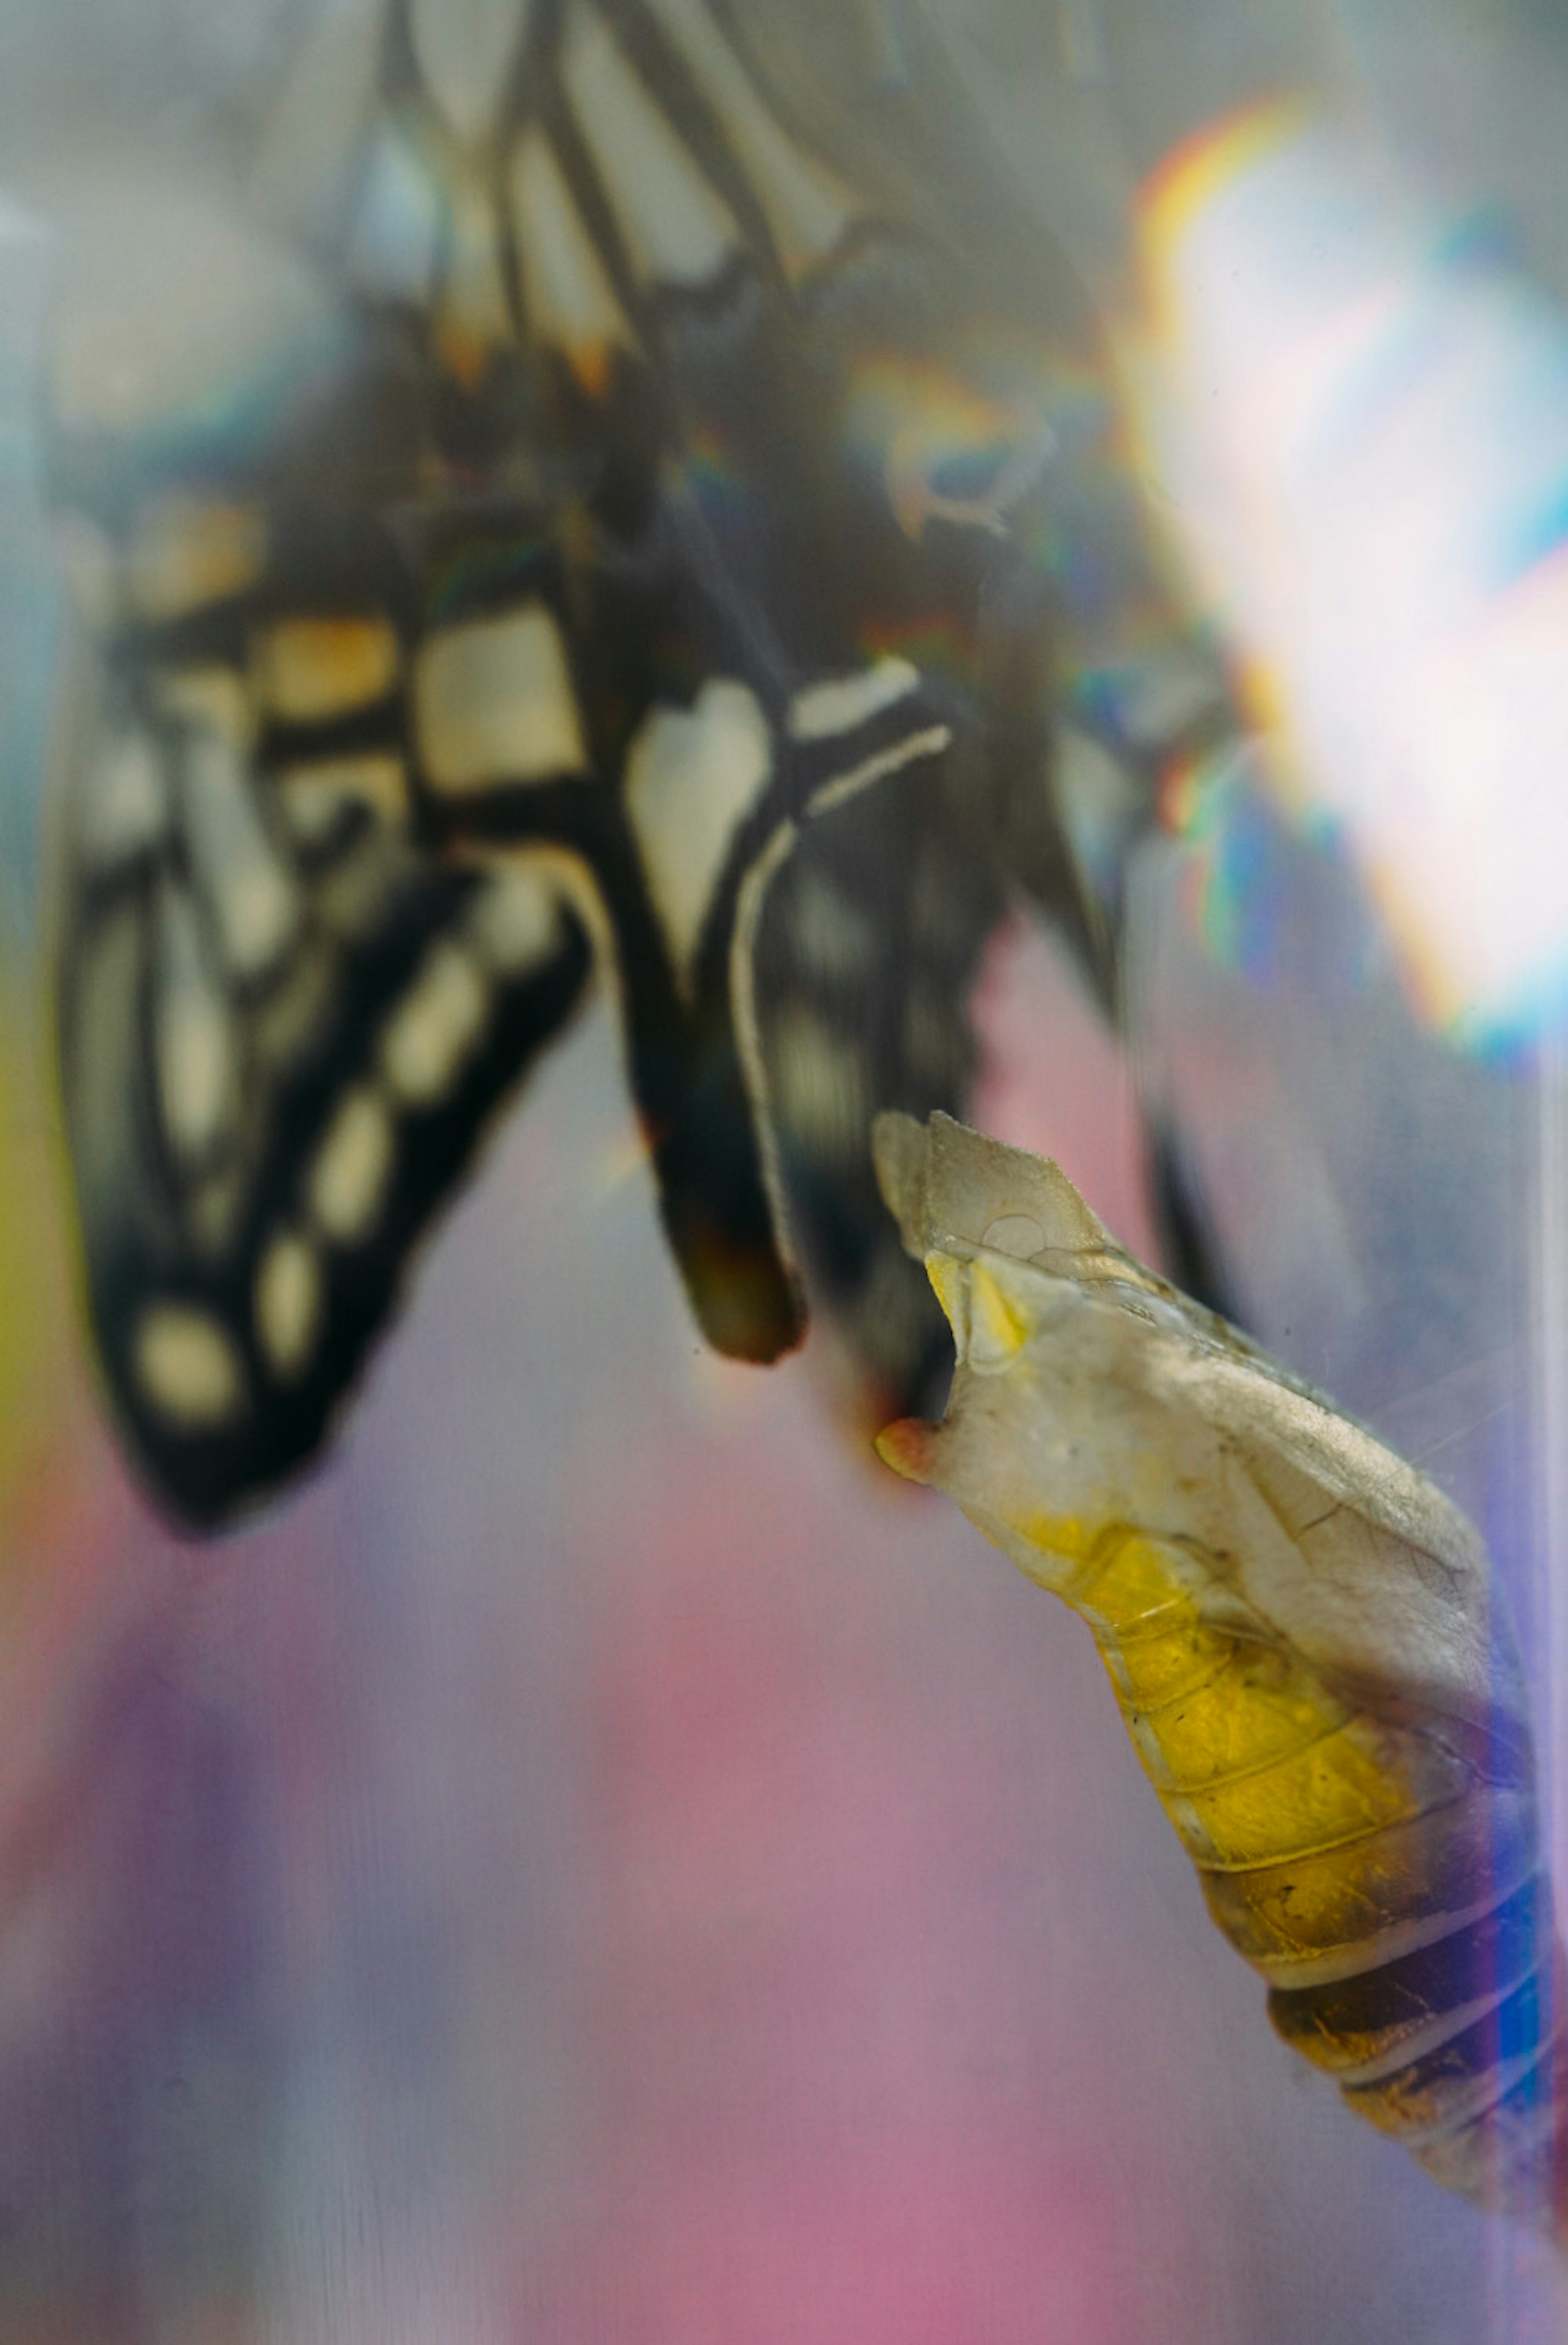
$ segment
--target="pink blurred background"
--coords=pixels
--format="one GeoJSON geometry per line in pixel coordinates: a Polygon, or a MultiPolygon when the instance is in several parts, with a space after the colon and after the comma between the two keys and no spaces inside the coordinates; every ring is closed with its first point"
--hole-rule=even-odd
{"type": "MultiPolygon", "coordinates": [[[[1081,2345],[1532,2335],[1559,2300],[1545,2254],[1441,2197],[1271,2040],[1258,1985],[1222,1944],[1127,1745],[1085,1633],[945,1509],[847,1450],[805,1359],[769,1375],[719,1365],[701,1352],[660,1245],[602,1012],[547,1070],[426,1264],[335,1462],[257,1528],[209,1548],[171,1540],[140,1506],[94,1419],[57,1288],[36,1327],[53,1437],[12,1471],[0,1670],[0,2306],[17,2344],[530,2344],[1081,2345]]],[[[1057,1150],[1111,1219],[1138,1238],[1139,1177],[1126,1075],[1043,943],[1015,931],[988,979],[992,1124],[1057,1150]]],[[[40,1121],[12,1077],[16,1140],[41,1177],[40,1121]]],[[[27,1209],[52,1261],[48,1192],[35,1186],[27,1209]]]]}

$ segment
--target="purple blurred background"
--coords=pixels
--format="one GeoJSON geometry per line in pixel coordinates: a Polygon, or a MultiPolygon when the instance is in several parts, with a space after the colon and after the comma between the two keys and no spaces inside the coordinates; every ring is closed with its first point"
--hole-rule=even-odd
{"type": "MultiPolygon", "coordinates": [[[[1545,2255],[1441,2197],[1271,2040],[1259,1987],[1222,1944],[1125,1741],[1086,1635],[945,1509],[848,1452],[805,1361],[763,1376],[703,1355],[666,1261],[624,1113],[609,1022],[600,1014],[547,1071],[432,1254],[336,1462],[260,1528],[208,1549],[168,1539],[129,1490],[82,1396],[80,1362],[56,1359],[56,1439],[13,1487],[0,1713],[0,2232],[5,2334],[27,2345],[410,2340],[994,2345],[1527,2335],[1556,2299],[1545,2255]]],[[[1113,1219],[1138,1210],[1125,1083],[1043,945],[1014,936],[989,983],[993,1124],[1057,1149],[1113,1219]],[[1023,1080],[1048,1034],[1050,1084],[1023,1080]]]]}

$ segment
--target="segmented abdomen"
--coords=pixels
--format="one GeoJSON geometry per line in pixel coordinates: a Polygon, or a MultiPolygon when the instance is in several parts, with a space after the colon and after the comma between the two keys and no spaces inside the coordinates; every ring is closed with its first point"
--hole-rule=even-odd
{"type": "Polygon", "coordinates": [[[1535,1805],[1526,1767],[1504,1738],[1467,1751],[1450,1721],[1415,1716],[1399,1725],[1356,1705],[1296,1654],[1204,1625],[1193,1579],[1216,1571],[1212,1559],[1114,1526],[1095,1538],[1059,1592],[1090,1626],[1143,1764],[1197,1870],[1214,1921],[1270,1985],[1269,2015],[1287,2043],[1337,2079],[1351,2108],[1408,2148],[1439,2181],[1474,2195],[1534,2199],[1544,2178],[1530,2170],[1551,2147],[1551,1898],[1537,1863],[1535,1805]]]}

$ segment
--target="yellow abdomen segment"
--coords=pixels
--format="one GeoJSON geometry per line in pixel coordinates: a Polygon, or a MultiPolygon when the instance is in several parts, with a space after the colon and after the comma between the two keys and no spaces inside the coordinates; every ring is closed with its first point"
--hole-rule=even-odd
{"type": "Polygon", "coordinates": [[[1038,1577],[1087,1621],[1143,1763],[1202,1877],[1214,1917],[1248,1961],[1282,1984],[1360,1964],[1460,1907],[1485,1902],[1500,1856],[1497,1798],[1480,1798],[1472,1768],[1436,1733],[1391,1723],[1355,1706],[1297,1654],[1262,1635],[1216,1627],[1198,1594],[1218,1581],[1212,1558],[1115,1524],[1093,1531],[1074,1521],[1031,1523],[1026,1535],[1042,1554],[1038,1577]]]}

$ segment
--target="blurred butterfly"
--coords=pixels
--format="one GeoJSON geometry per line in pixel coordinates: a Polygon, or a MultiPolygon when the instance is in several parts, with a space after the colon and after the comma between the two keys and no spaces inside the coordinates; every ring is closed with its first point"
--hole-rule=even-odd
{"type": "Polygon", "coordinates": [[[1172,620],[1124,472],[1091,310],[1050,238],[1015,214],[916,28],[897,57],[853,10],[820,19],[805,59],[775,16],[699,0],[323,0],[210,142],[202,200],[127,192],[90,279],[62,308],[52,365],[51,461],[84,617],[58,822],[57,1012],[64,1101],[90,1299],[106,1377],[135,1460],[167,1508],[207,1524],[311,1458],[395,1302],[412,1253],[507,1098],[601,972],[613,986],[667,1232],[700,1327],[722,1352],[767,1362],[803,1333],[802,1272],[842,1334],[869,1419],[915,1405],[946,1344],[940,1316],[878,1203],[867,1134],[878,1109],[961,1111],[977,1063],[965,997],[1014,882],[1055,917],[1106,998],[1113,993],[1119,868],[1167,760],[1217,721],[1214,671],[1172,620]]]}

